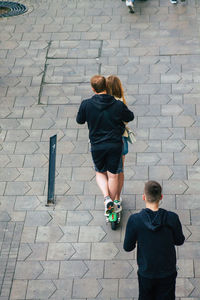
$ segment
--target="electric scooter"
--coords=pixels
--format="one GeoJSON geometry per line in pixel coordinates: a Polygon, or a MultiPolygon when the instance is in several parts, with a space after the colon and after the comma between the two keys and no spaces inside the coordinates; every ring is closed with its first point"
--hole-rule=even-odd
{"type": "Polygon", "coordinates": [[[122,207],[121,202],[119,200],[115,200],[114,203],[114,207],[109,210],[108,209],[108,214],[106,214],[106,222],[108,223],[110,222],[112,230],[116,230],[118,225],[119,225],[121,219],[122,207]]]}

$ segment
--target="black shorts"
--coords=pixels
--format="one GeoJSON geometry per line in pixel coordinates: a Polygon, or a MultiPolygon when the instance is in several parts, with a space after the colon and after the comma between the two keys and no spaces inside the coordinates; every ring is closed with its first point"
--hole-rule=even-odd
{"type": "Polygon", "coordinates": [[[93,146],[91,151],[92,155],[92,158],[95,166],[95,170],[102,173],[108,171],[114,174],[117,174],[123,171],[122,168],[122,148],[123,144],[121,143],[114,144],[112,143],[111,143],[103,145],[93,146]]]}

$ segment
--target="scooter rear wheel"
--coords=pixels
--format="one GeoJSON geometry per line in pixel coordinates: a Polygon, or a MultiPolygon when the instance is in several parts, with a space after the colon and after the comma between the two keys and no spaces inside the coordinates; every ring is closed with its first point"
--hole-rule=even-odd
{"type": "Polygon", "coordinates": [[[115,222],[111,222],[111,226],[112,230],[116,230],[117,228],[117,223],[115,222]]]}

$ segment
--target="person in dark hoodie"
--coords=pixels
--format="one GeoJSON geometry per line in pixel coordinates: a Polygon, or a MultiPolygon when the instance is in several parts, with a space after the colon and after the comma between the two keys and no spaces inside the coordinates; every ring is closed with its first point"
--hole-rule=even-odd
{"type": "Polygon", "coordinates": [[[176,255],[175,246],[183,245],[185,238],[182,231],[182,227],[178,216],[176,213],[159,208],[159,203],[162,198],[162,189],[159,183],[155,181],[150,181],[145,184],[143,199],[146,205],[146,208],[137,213],[130,216],[127,223],[124,244],[124,250],[130,252],[137,246],[138,279],[139,287],[139,300],[175,300],[175,288],[177,272],[176,269],[176,255]]]}
{"type": "Polygon", "coordinates": [[[91,152],[96,172],[96,180],[98,185],[104,196],[105,214],[107,214],[109,210],[113,208],[115,196],[118,190],[118,175],[121,171],[122,165],[122,147],[123,145],[122,138],[125,128],[124,122],[128,122],[134,120],[134,115],[123,102],[116,100],[113,96],[106,94],[106,78],[100,75],[96,75],[91,78],[91,85],[92,89],[95,94],[89,99],[83,100],[80,106],[76,119],[77,123],[82,124],[87,123],[89,131],[89,137],[91,145],[91,152]]]}

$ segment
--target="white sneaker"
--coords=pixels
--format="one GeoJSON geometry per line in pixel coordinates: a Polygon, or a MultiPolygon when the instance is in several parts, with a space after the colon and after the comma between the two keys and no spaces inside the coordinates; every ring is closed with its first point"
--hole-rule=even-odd
{"type": "Polygon", "coordinates": [[[104,198],[105,211],[105,215],[107,215],[111,212],[112,212],[114,208],[114,204],[112,200],[109,196],[108,196],[104,198]]]}
{"type": "Polygon", "coordinates": [[[121,201],[119,200],[114,200],[114,211],[117,213],[121,211],[122,209],[121,201]]]}
{"type": "Polygon", "coordinates": [[[169,1],[173,4],[177,4],[178,2],[178,0],[171,0],[169,1]]]}
{"type": "Polygon", "coordinates": [[[122,202],[122,198],[121,195],[119,200],[117,199],[114,200],[114,204],[120,204],[120,206],[122,202]]]}
{"type": "Polygon", "coordinates": [[[134,5],[132,1],[128,0],[126,0],[126,5],[129,9],[130,13],[134,13],[134,5]]]}
{"type": "Polygon", "coordinates": [[[126,0],[126,6],[132,6],[132,4],[133,4],[131,0],[126,0]]]}

